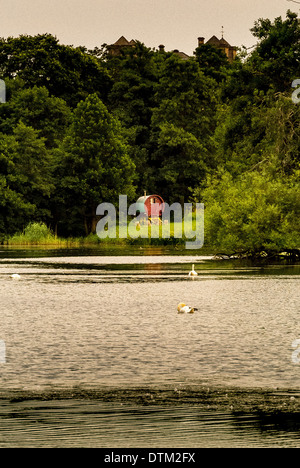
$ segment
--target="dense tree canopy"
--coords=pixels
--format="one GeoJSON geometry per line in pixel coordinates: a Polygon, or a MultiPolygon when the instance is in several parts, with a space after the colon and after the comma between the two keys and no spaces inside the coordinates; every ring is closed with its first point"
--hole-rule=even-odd
{"type": "Polygon", "coordinates": [[[267,171],[260,172],[245,172],[234,179],[230,173],[224,172],[220,178],[213,180],[209,186],[202,195],[207,208],[206,212],[205,235],[210,245],[215,247],[220,252],[225,252],[229,254],[246,252],[253,255],[263,252],[267,254],[279,251],[285,252],[299,249],[300,215],[300,175],[299,170],[294,176],[287,179],[283,179],[277,175],[273,176],[267,171]]]}
{"type": "Polygon", "coordinates": [[[17,38],[0,39],[0,75],[7,79],[13,79],[17,77],[22,79],[26,87],[41,86],[46,86],[51,95],[65,99],[71,107],[75,105],[90,93],[97,92],[102,99],[106,97],[110,84],[110,79],[106,69],[94,56],[88,53],[84,47],[73,47],[60,45],[57,38],[49,34],[33,36],[22,35],[17,38]]]}
{"type": "Polygon", "coordinates": [[[5,79],[7,102],[0,104],[0,239],[22,229],[30,222],[45,222],[60,235],[69,236],[84,235],[95,231],[97,205],[103,201],[117,203],[119,194],[126,194],[132,202],[144,192],[161,194],[167,203],[179,202],[204,201],[206,242],[217,250],[258,253],[264,251],[273,252],[300,248],[299,217],[300,125],[300,106],[292,97],[292,82],[300,78],[300,22],[297,14],[288,11],[285,18],[257,19],[251,31],[258,44],[247,53],[241,51],[232,64],[218,48],[204,44],[196,49],[193,56],[184,60],[175,53],[151,49],[139,42],[116,55],[111,55],[106,47],[89,51],[84,48],[63,45],[51,34],[0,39],[0,79],[5,79]]]}
{"type": "Polygon", "coordinates": [[[293,79],[298,77],[300,66],[300,52],[299,48],[300,38],[300,21],[296,14],[288,10],[286,19],[284,20],[280,17],[276,18],[273,23],[268,19],[259,19],[251,30],[254,36],[258,38],[259,42],[257,46],[251,55],[249,61],[255,73],[261,74],[264,80],[277,91],[284,91],[289,88],[293,79]]]}
{"type": "Polygon", "coordinates": [[[95,232],[96,224],[96,211],[98,204],[104,202],[117,203],[119,194],[126,194],[131,200],[134,193],[133,181],[134,165],[128,154],[126,141],[122,136],[121,127],[118,120],[108,112],[106,107],[96,94],[92,94],[78,104],[74,112],[72,123],[68,133],[58,150],[61,154],[59,170],[60,174],[60,180],[58,187],[61,192],[61,201],[69,213],[69,221],[75,218],[77,213],[82,217],[85,228],[85,233],[95,232]]]}

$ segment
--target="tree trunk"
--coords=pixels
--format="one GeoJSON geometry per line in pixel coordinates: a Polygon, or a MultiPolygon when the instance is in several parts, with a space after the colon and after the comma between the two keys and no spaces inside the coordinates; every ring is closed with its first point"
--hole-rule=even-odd
{"type": "Polygon", "coordinates": [[[97,216],[95,214],[93,217],[92,215],[91,226],[91,231],[94,235],[96,232],[96,228],[98,220],[97,216]]]}
{"type": "Polygon", "coordinates": [[[84,223],[86,236],[88,236],[89,232],[89,229],[87,217],[88,216],[84,215],[84,223]]]}

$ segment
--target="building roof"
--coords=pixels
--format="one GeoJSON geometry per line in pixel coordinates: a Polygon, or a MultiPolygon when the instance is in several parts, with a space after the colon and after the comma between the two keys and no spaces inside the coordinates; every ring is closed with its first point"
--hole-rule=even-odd
{"type": "Polygon", "coordinates": [[[130,42],[123,36],[121,36],[115,43],[107,46],[108,51],[113,55],[119,55],[121,50],[124,48],[128,48],[133,47],[136,45],[136,41],[133,40],[133,38],[130,42]]]}
{"type": "Polygon", "coordinates": [[[182,59],[186,60],[190,58],[188,55],[183,52],[176,50],[174,50],[173,53],[174,53],[179,57],[182,59]]]}
{"type": "Polygon", "coordinates": [[[217,47],[220,43],[220,40],[214,35],[205,43],[211,45],[217,45],[217,47]]]}
{"type": "Polygon", "coordinates": [[[218,47],[232,47],[223,37],[220,39],[218,39],[215,35],[211,37],[206,43],[207,44],[218,47]]]}
{"type": "Polygon", "coordinates": [[[127,39],[123,36],[121,36],[113,45],[123,46],[130,45],[130,44],[127,39]]]}
{"type": "Polygon", "coordinates": [[[229,43],[222,37],[219,42],[220,44],[221,46],[221,44],[226,46],[231,47],[229,43]]]}

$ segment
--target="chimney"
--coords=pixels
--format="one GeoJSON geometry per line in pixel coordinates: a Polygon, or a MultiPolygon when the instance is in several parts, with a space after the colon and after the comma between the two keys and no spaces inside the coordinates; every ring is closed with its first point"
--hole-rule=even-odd
{"type": "Polygon", "coordinates": [[[165,46],[163,45],[159,45],[159,50],[160,52],[164,52],[165,50],[164,51],[165,46]]]}
{"type": "Polygon", "coordinates": [[[202,37],[198,37],[198,46],[200,46],[204,44],[204,39],[206,38],[202,37]]]}

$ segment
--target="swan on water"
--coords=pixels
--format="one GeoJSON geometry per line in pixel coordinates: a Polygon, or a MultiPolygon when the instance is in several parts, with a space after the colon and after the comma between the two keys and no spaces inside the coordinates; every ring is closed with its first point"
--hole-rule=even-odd
{"type": "Polygon", "coordinates": [[[11,277],[9,278],[16,279],[20,279],[21,278],[19,274],[13,274],[9,276],[11,277]]]}
{"type": "Polygon", "coordinates": [[[198,274],[194,269],[194,264],[192,266],[192,270],[189,272],[189,276],[197,276],[198,274]]]}
{"type": "Polygon", "coordinates": [[[188,306],[184,303],[179,303],[177,307],[177,309],[178,313],[183,314],[187,314],[187,313],[191,314],[198,310],[197,308],[188,306]]]}

